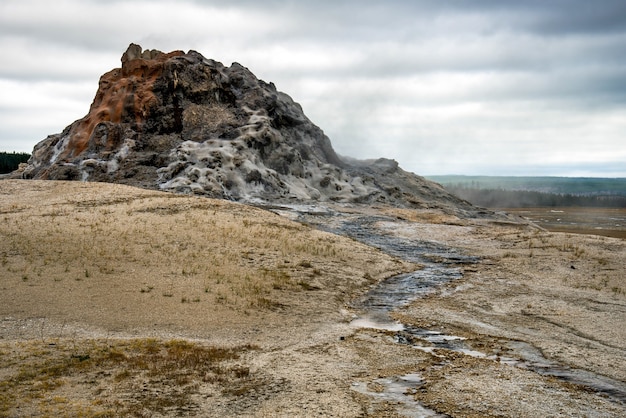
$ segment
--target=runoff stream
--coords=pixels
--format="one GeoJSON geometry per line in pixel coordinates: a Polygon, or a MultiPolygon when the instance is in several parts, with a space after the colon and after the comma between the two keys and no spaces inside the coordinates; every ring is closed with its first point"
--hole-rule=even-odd
{"type": "MultiPolygon", "coordinates": [[[[276,212],[328,232],[349,237],[402,259],[423,265],[423,269],[392,277],[378,284],[363,297],[352,303],[352,308],[359,312],[359,316],[352,322],[353,327],[378,329],[395,332],[394,340],[399,344],[406,344],[431,353],[438,349],[445,349],[471,356],[490,359],[583,386],[610,398],[617,403],[626,404],[626,384],[585,370],[571,368],[545,358],[537,348],[522,341],[508,341],[511,357],[489,356],[472,348],[462,337],[445,334],[439,331],[405,325],[392,319],[389,312],[403,307],[418,299],[441,289],[442,285],[462,278],[463,266],[479,263],[479,257],[463,254],[460,250],[432,241],[410,240],[385,233],[378,225],[383,222],[402,222],[388,217],[347,214],[320,207],[294,205],[271,209],[276,212]]],[[[398,413],[411,417],[438,417],[445,416],[423,407],[410,396],[423,384],[418,373],[379,379],[375,382],[386,389],[382,392],[370,392],[364,383],[355,383],[352,389],[384,401],[392,401],[399,403],[398,413]]]]}

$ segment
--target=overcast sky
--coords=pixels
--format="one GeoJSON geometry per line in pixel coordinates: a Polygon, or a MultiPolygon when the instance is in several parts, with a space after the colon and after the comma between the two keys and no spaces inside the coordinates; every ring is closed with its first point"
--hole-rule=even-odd
{"type": "Polygon", "coordinates": [[[147,49],[197,51],[228,66],[235,61],[249,68],[258,78],[271,82],[302,105],[305,114],[329,136],[337,153],[359,158],[395,158],[403,168],[418,174],[550,175],[626,177],[626,0],[563,0],[371,1],[367,0],[265,1],[171,1],[1,0],[0,7],[0,150],[30,152],[36,143],[86,114],[96,92],[100,75],[120,65],[120,57],[132,41],[147,49]]]}

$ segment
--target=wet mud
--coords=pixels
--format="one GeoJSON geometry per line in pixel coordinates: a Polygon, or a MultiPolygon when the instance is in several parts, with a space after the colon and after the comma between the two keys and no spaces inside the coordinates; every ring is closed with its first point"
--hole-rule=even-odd
{"type": "Polygon", "coordinates": [[[377,379],[373,383],[379,386],[383,389],[379,391],[373,391],[368,388],[368,385],[362,382],[355,382],[352,386],[352,390],[371,397],[381,401],[392,402],[400,405],[397,411],[404,416],[416,418],[444,418],[450,415],[440,414],[423,406],[418,402],[413,400],[410,395],[417,392],[424,383],[420,375],[416,373],[412,373],[404,375],[377,379]]]}

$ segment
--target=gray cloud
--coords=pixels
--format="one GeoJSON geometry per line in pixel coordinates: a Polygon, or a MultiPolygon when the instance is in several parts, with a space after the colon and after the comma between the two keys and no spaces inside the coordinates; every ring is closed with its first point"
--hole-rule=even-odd
{"type": "Polygon", "coordinates": [[[130,41],[161,50],[194,49],[227,65],[236,60],[249,68],[260,78],[272,82],[303,105],[306,114],[328,134],[338,152],[362,158],[384,156],[397,159],[407,169],[422,174],[462,173],[473,174],[571,174],[579,167],[598,173],[626,176],[626,149],[623,145],[626,122],[626,4],[621,0],[572,0],[505,2],[497,0],[453,1],[388,1],[359,0],[306,2],[274,0],[263,1],[68,1],[53,3],[36,0],[8,0],[0,4],[0,45],[6,58],[0,62],[0,149],[30,151],[35,143],[85,114],[96,90],[98,76],[119,64],[119,58],[130,41]]]}

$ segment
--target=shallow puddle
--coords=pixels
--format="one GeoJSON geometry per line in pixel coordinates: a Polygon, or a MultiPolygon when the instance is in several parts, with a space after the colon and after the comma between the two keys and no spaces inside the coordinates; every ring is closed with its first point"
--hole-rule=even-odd
{"type": "Polygon", "coordinates": [[[377,400],[382,401],[390,402],[398,404],[397,411],[400,415],[417,418],[438,417],[449,417],[422,406],[419,402],[415,401],[411,395],[415,393],[423,383],[420,374],[413,373],[400,376],[396,376],[387,378],[376,379],[373,383],[379,387],[379,390],[370,390],[367,382],[354,382],[351,388],[359,393],[367,395],[377,400]]]}
{"type": "Polygon", "coordinates": [[[590,388],[595,391],[606,396],[615,401],[626,404],[626,384],[622,382],[600,375],[585,370],[572,368],[559,364],[544,357],[540,350],[529,344],[521,341],[509,341],[507,344],[514,354],[522,360],[510,364],[528,369],[542,375],[553,376],[571,383],[590,388]]]}

